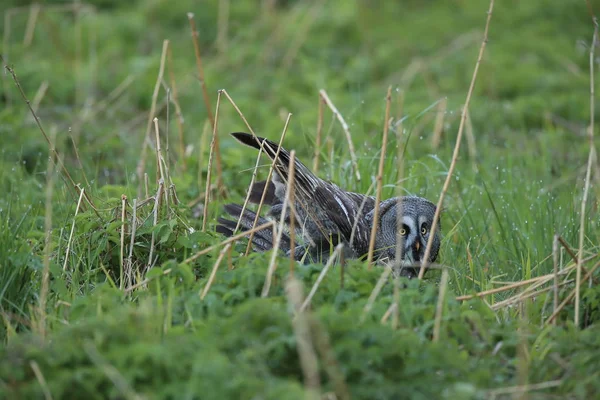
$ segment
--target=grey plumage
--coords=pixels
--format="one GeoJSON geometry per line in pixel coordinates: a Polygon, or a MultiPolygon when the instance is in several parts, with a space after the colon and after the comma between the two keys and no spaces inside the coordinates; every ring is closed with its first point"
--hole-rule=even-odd
{"type": "MultiPolygon", "coordinates": [[[[294,184],[295,236],[298,243],[294,250],[295,259],[307,262],[326,262],[337,243],[343,243],[346,258],[362,258],[368,253],[375,206],[375,197],[346,191],[316,176],[296,158],[295,163],[294,184]]],[[[399,275],[413,277],[419,272],[413,266],[420,263],[424,254],[436,206],[426,199],[414,195],[386,199],[380,203],[378,225],[376,232],[374,258],[381,263],[392,263],[399,275]],[[397,239],[401,242],[397,261],[397,239]]],[[[266,187],[265,205],[271,206],[265,217],[259,216],[257,226],[271,219],[279,221],[282,212],[289,171],[290,153],[281,147],[275,162],[275,171],[270,182],[256,182],[250,190],[249,202],[258,204],[266,187]]],[[[231,237],[238,223],[242,231],[251,230],[256,214],[247,208],[242,215],[242,206],[228,203],[224,209],[235,221],[219,217],[216,231],[231,237]]],[[[275,159],[279,146],[272,141],[245,133],[231,133],[242,144],[264,151],[271,159],[275,159]]],[[[269,228],[255,233],[252,239],[254,250],[265,251],[273,247],[273,230],[269,228]]],[[[433,239],[430,263],[436,260],[440,243],[440,223],[433,239]]],[[[290,243],[289,232],[283,232],[280,247],[285,254],[290,254],[290,243]]],[[[287,208],[285,222],[288,229],[290,221],[290,207],[287,208]]]]}

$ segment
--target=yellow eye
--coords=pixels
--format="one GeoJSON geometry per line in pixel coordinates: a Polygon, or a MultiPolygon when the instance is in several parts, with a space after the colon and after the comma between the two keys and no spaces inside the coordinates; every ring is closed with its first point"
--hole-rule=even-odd
{"type": "Polygon", "coordinates": [[[401,236],[406,236],[407,232],[405,228],[401,228],[399,232],[401,236]]]}
{"type": "Polygon", "coordinates": [[[427,233],[427,229],[426,227],[422,227],[421,230],[421,234],[424,235],[427,233]]]}

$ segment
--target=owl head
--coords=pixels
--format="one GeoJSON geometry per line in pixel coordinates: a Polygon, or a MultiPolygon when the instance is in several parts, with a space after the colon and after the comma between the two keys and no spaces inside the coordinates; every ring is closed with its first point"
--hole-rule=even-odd
{"type": "MultiPolygon", "coordinates": [[[[434,216],[436,209],[436,205],[426,199],[415,196],[406,196],[398,198],[392,198],[382,202],[380,208],[379,226],[377,230],[376,245],[378,260],[392,264],[399,269],[399,275],[411,278],[418,274],[418,269],[414,265],[422,262],[427,244],[429,239],[434,216]]],[[[435,262],[440,246],[440,235],[441,225],[438,221],[428,262],[435,262]]]]}

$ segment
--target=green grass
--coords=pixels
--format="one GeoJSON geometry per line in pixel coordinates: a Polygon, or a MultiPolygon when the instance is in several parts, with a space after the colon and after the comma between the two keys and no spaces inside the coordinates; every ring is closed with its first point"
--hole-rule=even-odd
{"type": "MultiPolygon", "coordinates": [[[[23,44],[29,11],[13,13],[1,53],[15,71],[27,97],[33,101],[45,81],[48,86],[36,111],[74,181],[83,187],[97,209],[86,204],[76,214],[77,194],[57,170],[53,197],[46,199],[48,146],[9,74],[2,74],[0,129],[0,398],[40,398],[47,392],[54,398],[236,398],[295,399],[307,396],[285,284],[290,262],[281,257],[268,299],[260,297],[271,254],[243,255],[245,243],[235,243],[230,257],[226,255],[206,296],[200,299],[221,248],[184,263],[188,257],[225,239],[213,231],[224,202],[242,202],[257,155],[236,143],[227,133],[247,128],[228,101],[221,102],[218,131],[228,198],[217,197],[208,204],[207,231],[201,233],[203,196],[210,138],[202,139],[207,119],[186,12],[195,12],[211,109],[215,108],[218,88],[228,91],[256,133],[277,140],[289,112],[293,114],[284,144],[311,166],[317,127],[319,90],[324,88],[350,127],[362,180],[355,179],[342,126],[325,107],[322,130],[330,139],[322,144],[319,175],[351,191],[366,192],[375,179],[381,150],[386,88],[392,84],[392,127],[385,160],[383,198],[395,196],[398,173],[398,148],[404,153],[403,191],[437,200],[449,168],[460,117],[482,37],[488,3],[479,1],[278,2],[270,13],[256,2],[231,2],[226,47],[218,45],[219,2],[93,1],[93,13],[52,12],[54,1],[43,5],[30,46],[23,44]],[[152,200],[138,209],[130,279],[121,261],[121,195],[128,197],[124,253],[129,258],[133,200],[143,186],[136,175],[164,39],[168,39],[171,53],[158,99],[157,117],[174,188],[158,211],[155,225],[152,200]],[[181,154],[174,105],[165,105],[173,74],[182,114],[186,154],[181,154]],[[440,146],[431,147],[435,121],[441,101],[447,101],[440,146]],[[47,249],[50,276],[47,300],[40,310],[44,256],[47,249]],[[50,242],[45,250],[45,211],[48,200],[52,206],[50,242]]],[[[553,310],[552,290],[495,311],[493,305],[519,293],[520,288],[462,302],[454,298],[553,273],[552,240],[556,232],[577,252],[582,194],[589,146],[585,134],[590,119],[589,54],[594,28],[584,3],[572,0],[557,2],[496,1],[487,45],[469,111],[477,152],[471,156],[464,141],[442,214],[441,263],[449,267],[448,290],[443,302],[439,341],[432,341],[441,271],[432,269],[423,281],[402,281],[397,322],[380,321],[394,300],[393,283],[386,284],[367,314],[364,310],[381,272],[357,261],[346,265],[343,287],[338,265],[331,269],[314,296],[307,324],[317,355],[322,399],[329,393],[367,399],[469,399],[513,397],[511,386],[530,384],[528,398],[593,398],[600,393],[599,313],[600,293],[596,285],[583,284],[580,326],[575,326],[572,301],[559,314],[556,325],[544,325],[553,310]]],[[[586,213],[584,257],[599,254],[598,178],[594,173],[586,213]]],[[[322,265],[296,266],[295,275],[307,294],[322,269],[322,265]]],[[[150,196],[156,193],[156,157],[150,150],[146,164],[150,196]]],[[[560,301],[574,289],[573,283],[560,287],[560,301]]],[[[568,253],[561,251],[560,267],[571,263],[568,253]]],[[[258,173],[266,177],[266,160],[258,173]]]]}

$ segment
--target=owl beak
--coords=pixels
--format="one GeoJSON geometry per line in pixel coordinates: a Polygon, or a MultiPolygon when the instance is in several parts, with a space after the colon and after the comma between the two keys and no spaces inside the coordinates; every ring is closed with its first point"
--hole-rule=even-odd
{"type": "Polygon", "coordinates": [[[417,252],[418,251],[419,251],[421,246],[419,241],[416,241],[414,246],[417,252]]]}

